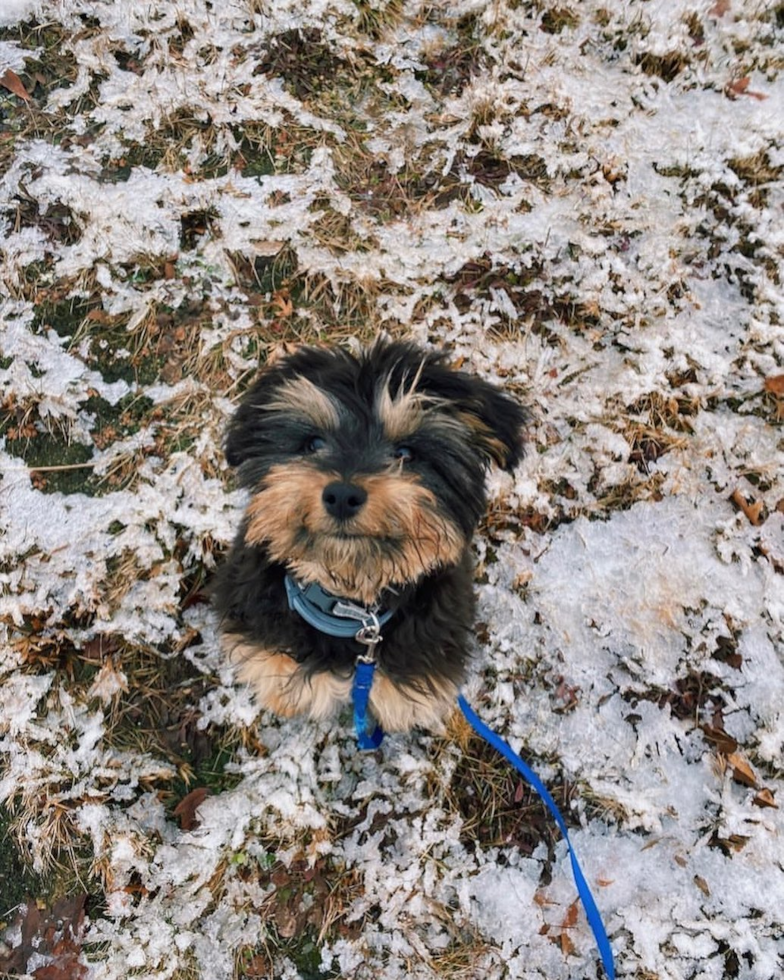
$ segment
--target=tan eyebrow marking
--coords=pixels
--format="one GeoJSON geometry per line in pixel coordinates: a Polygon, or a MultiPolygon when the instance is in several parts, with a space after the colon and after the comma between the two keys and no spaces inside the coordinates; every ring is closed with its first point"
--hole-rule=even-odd
{"type": "Polygon", "coordinates": [[[318,430],[336,430],[340,424],[340,413],[338,405],[333,398],[306,377],[299,375],[277,386],[273,398],[262,407],[267,410],[299,415],[308,418],[318,430]]]}

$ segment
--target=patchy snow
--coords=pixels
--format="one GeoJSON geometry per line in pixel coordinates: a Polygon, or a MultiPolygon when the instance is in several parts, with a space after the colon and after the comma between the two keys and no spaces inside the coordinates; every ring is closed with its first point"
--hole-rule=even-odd
{"type": "Polygon", "coordinates": [[[491,474],[491,513],[477,541],[480,642],[468,698],[550,784],[562,784],[575,849],[604,916],[621,976],[638,980],[779,980],[784,959],[784,883],[781,755],[784,751],[784,291],[784,89],[781,10],[759,0],[632,0],[624,4],[457,0],[450,4],[354,0],[122,2],[0,0],[0,77],[9,68],[27,84],[31,106],[3,87],[0,109],[7,130],[0,148],[0,631],[1,799],[36,870],[51,866],[57,841],[90,851],[93,905],[81,960],[89,980],[184,977],[513,978],[559,980],[595,974],[596,954],[561,842],[523,851],[507,836],[471,822],[462,742],[420,735],[388,737],[377,757],[357,752],[347,717],[333,724],[277,721],[261,714],[218,655],[215,624],[198,588],[232,537],[244,504],[221,460],[221,436],[234,400],[276,338],[346,336],[370,325],[447,348],[456,360],[523,395],[534,411],[529,457],[515,476],[491,474]],[[189,733],[230,747],[215,794],[199,804],[195,827],[174,819],[171,795],[185,796],[189,765],[115,736],[143,699],[157,705],[156,669],[188,696],[189,733]],[[28,460],[26,445],[53,444],[57,461],[28,460]]]}

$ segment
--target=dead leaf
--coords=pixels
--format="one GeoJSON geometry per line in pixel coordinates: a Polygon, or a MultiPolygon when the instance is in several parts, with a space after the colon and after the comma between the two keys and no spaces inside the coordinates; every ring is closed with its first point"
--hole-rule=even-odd
{"type": "Polygon", "coordinates": [[[82,648],[82,656],[85,660],[93,662],[101,662],[104,658],[112,655],[117,652],[121,645],[117,636],[112,634],[99,634],[86,642],[82,648]]]}
{"type": "Polygon", "coordinates": [[[84,906],[87,895],[81,894],[58,900],[50,910],[40,908],[32,900],[22,906],[15,923],[18,945],[6,952],[0,952],[0,971],[4,974],[23,974],[27,972],[28,959],[34,954],[49,961],[34,969],[31,975],[38,980],[86,980],[87,968],[79,962],[84,926],[84,906]]]}
{"type": "Polygon", "coordinates": [[[575,900],[569,907],[561,924],[561,929],[567,929],[572,928],[576,925],[578,914],[578,906],[575,900]]]}
{"type": "Polygon", "coordinates": [[[755,98],[760,101],[767,99],[767,95],[762,93],[750,90],[748,87],[750,83],[750,76],[746,76],[734,80],[725,85],[724,93],[731,99],[735,99],[743,95],[755,98]]]}
{"type": "Polygon", "coordinates": [[[274,916],[275,924],[279,935],[285,939],[289,939],[296,935],[298,931],[298,920],[296,914],[286,905],[275,907],[274,916]]]}
{"type": "Polygon", "coordinates": [[[251,242],[251,247],[256,255],[262,257],[274,257],[286,246],[286,241],[270,240],[255,240],[251,242]]]}
{"type": "Polygon", "coordinates": [[[64,940],[55,945],[53,952],[55,958],[49,963],[39,967],[33,971],[32,976],[37,980],[85,980],[88,974],[87,967],[79,961],[80,949],[70,941],[64,940]]]}
{"type": "Polygon", "coordinates": [[[534,574],[529,570],[527,570],[515,576],[512,583],[512,589],[515,591],[519,591],[525,588],[532,579],[534,574]]]}
{"type": "Polygon", "coordinates": [[[709,16],[720,18],[731,9],[731,5],[730,0],[718,0],[708,11],[709,16]]]}
{"type": "Polygon", "coordinates": [[[743,495],[740,490],[736,488],[733,492],[730,499],[745,515],[753,526],[759,526],[762,522],[762,513],[764,505],[762,501],[758,501],[748,502],[743,495]]]}
{"type": "Polygon", "coordinates": [[[85,320],[102,325],[108,324],[112,318],[102,309],[92,309],[87,314],[85,320]]]}
{"type": "Polygon", "coordinates": [[[777,396],[784,396],[784,374],[780,375],[772,376],[766,378],[764,382],[764,387],[766,391],[777,396]]]}
{"type": "Polygon", "coordinates": [[[569,956],[575,954],[575,946],[567,932],[560,932],[559,941],[561,952],[564,956],[569,956]]]}
{"type": "Polygon", "coordinates": [[[694,883],[706,897],[710,897],[711,893],[707,881],[699,875],[694,875],[694,883]]]}
{"type": "Polygon", "coordinates": [[[261,952],[254,955],[244,967],[243,974],[252,980],[256,980],[256,978],[267,978],[273,975],[274,971],[274,967],[273,963],[266,952],[261,952]]]}
{"type": "Polygon", "coordinates": [[[727,762],[732,768],[732,772],[734,780],[743,785],[756,789],[758,785],[756,776],[747,760],[738,751],[727,755],[727,762]]]}
{"type": "Polygon", "coordinates": [[[197,787],[189,793],[178,803],[173,812],[175,816],[179,818],[181,829],[185,831],[189,831],[194,829],[200,825],[196,815],[198,808],[204,801],[209,794],[209,790],[205,787],[197,787]]]}
{"type": "Polygon", "coordinates": [[[9,68],[0,77],[0,84],[16,96],[25,101],[30,101],[30,96],[18,75],[14,71],[9,68]]]}
{"type": "Polygon", "coordinates": [[[778,808],[778,804],[776,802],[772,791],[766,788],[762,788],[755,796],[752,801],[756,805],[760,807],[778,808]]]}
{"type": "Polygon", "coordinates": [[[724,729],[705,724],[700,727],[706,738],[713,744],[718,752],[728,756],[736,752],[738,748],[738,742],[727,734],[724,729]]]}
{"type": "Polygon", "coordinates": [[[276,292],[272,298],[272,304],[276,317],[281,318],[292,316],[294,308],[288,291],[283,289],[276,292]]]}

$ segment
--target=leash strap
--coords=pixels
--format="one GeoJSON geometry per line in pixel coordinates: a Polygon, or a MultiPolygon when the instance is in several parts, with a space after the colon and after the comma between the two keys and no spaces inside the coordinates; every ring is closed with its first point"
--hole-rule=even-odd
{"type": "Polygon", "coordinates": [[[384,737],[384,733],[380,725],[376,725],[375,730],[369,734],[367,730],[367,707],[375,669],[375,662],[361,659],[356,662],[353,684],[354,721],[357,740],[360,749],[365,750],[377,749],[384,737]]]}
{"type": "Polygon", "coordinates": [[[471,727],[497,751],[526,779],[543,801],[560,829],[566,843],[579,896],[584,908],[599,951],[606,976],[610,980],[616,980],[612,950],[599,911],[571,844],[566,824],[556,804],[548,790],[537,775],[511,747],[498,735],[482,722],[467,702],[462,694],[458,695],[458,704],[471,727]]]}
{"type": "MultiPolygon", "coordinates": [[[[287,574],[285,583],[289,606],[312,626],[332,636],[353,639],[367,647],[367,653],[356,659],[352,691],[356,737],[360,750],[372,750],[378,748],[384,737],[383,729],[377,723],[372,731],[368,732],[368,705],[375,669],[375,650],[381,639],[381,628],[392,615],[392,611],[364,608],[331,595],[316,585],[303,587],[287,574]]],[[[548,790],[536,774],[508,744],[480,720],[461,693],[458,697],[458,704],[470,726],[511,764],[526,780],[540,796],[560,829],[566,843],[579,896],[595,939],[608,980],[615,980],[614,962],[611,947],[599,911],[572,847],[565,821],[548,790]]]]}

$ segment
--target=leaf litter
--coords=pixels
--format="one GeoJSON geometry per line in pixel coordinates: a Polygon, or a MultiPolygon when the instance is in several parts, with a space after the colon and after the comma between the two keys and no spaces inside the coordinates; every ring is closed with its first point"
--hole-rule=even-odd
{"type": "Polygon", "coordinates": [[[514,477],[492,474],[490,510],[476,544],[479,614],[476,671],[467,695],[555,789],[609,930],[620,975],[638,980],[775,980],[784,954],[782,849],[784,457],[781,435],[784,90],[781,10],[761,2],[405,2],[185,0],[169,5],[13,0],[0,9],[0,625],[1,798],[11,819],[9,840],[40,880],[40,894],[23,894],[4,876],[2,969],[41,978],[211,977],[568,978],[595,970],[592,937],[576,905],[565,847],[520,782],[454,724],[446,736],[393,736],[374,760],[357,753],[347,717],[322,725],[262,717],[220,658],[205,589],[243,510],[221,455],[222,430],[259,363],[290,343],[367,340],[382,330],[446,348],[454,361],[518,392],[535,410],[528,459],[514,477]]]}

